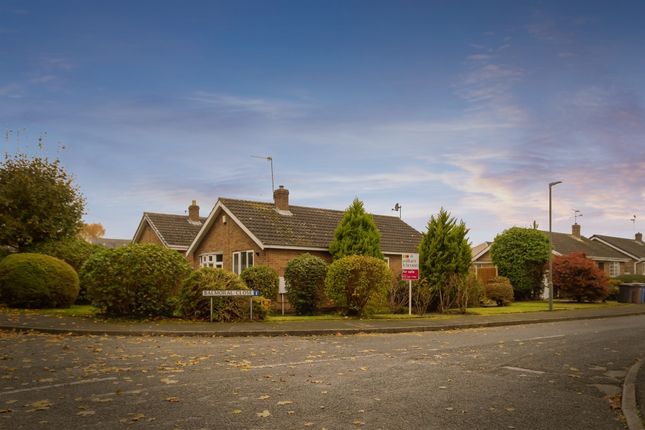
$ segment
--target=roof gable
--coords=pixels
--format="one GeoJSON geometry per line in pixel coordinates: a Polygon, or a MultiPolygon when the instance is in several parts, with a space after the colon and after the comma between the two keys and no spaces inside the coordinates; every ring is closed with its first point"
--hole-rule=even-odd
{"type": "Polygon", "coordinates": [[[189,220],[188,215],[179,215],[144,212],[141,223],[134,237],[133,241],[137,241],[146,223],[150,226],[164,244],[170,248],[182,250],[186,250],[194,240],[201,228],[206,218],[200,216],[200,223],[196,223],[189,220]]]}
{"type": "Polygon", "coordinates": [[[645,259],[645,243],[632,239],[601,235],[594,235],[590,240],[599,241],[611,247],[624,254],[636,259],[645,259]]]}
{"type": "MultiPolygon", "coordinates": [[[[553,232],[553,249],[557,254],[564,255],[572,253],[584,253],[588,258],[614,260],[627,260],[623,254],[600,242],[592,240],[583,236],[577,237],[571,234],[553,232]]],[[[548,237],[549,231],[540,231],[548,237]]]]}
{"type": "MultiPolygon", "coordinates": [[[[220,198],[216,206],[209,216],[208,220],[189,249],[189,254],[193,251],[211,226],[211,219],[216,216],[219,210],[225,210],[245,231],[253,239],[263,248],[283,248],[321,250],[326,250],[333,237],[333,232],[343,216],[344,211],[289,205],[290,215],[280,214],[272,203],[220,198]]],[[[381,235],[381,248],[384,253],[395,253],[416,252],[421,239],[420,233],[397,217],[376,215],[372,215],[381,235]]]]}

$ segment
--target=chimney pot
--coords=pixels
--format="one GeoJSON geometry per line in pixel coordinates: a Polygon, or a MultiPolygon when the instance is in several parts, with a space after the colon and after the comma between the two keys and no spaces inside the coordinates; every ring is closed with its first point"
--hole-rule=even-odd
{"type": "Polygon", "coordinates": [[[274,196],[274,203],[277,210],[285,211],[289,211],[289,193],[288,189],[285,189],[283,185],[280,185],[278,189],[274,191],[273,198],[274,196]]]}
{"type": "Polygon", "coordinates": [[[192,200],[192,203],[188,208],[189,215],[188,216],[189,221],[199,223],[200,221],[199,210],[199,206],[196,204],[196,200],[192,200]]]}
{"type": "Polygon", "coordinates": [[[639,242],[643,242],[643,237],[641,232],[639,232],[635,234],[635,240],[639,242]]]}
{"type": "Polygon", "coordinates": [[[580,238],[581,236],[581,226],[578,224],[576,223],[572,225],[572,235],[575,237],[580,238]]]}

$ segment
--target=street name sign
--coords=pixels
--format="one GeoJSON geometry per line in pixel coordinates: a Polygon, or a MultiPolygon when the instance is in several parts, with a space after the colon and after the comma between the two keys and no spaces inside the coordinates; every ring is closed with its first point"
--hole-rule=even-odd
{"type": "Polygon", "coordinates": [[[260,296],[260,290],[203,290],[201,294],[205,297],[225,297],[246,296],[260,296]]]}

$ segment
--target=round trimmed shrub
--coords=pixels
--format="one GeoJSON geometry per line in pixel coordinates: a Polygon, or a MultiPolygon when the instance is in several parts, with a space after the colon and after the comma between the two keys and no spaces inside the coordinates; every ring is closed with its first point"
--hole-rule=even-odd
{"type": "Polygon", "coordinates": [[[182,282],[191,270],[184,256],[176,251],[153,244],[132,244],[115,249],[104,249],[91,256],[81,268],[81,282],[87,289],[87,295],[93,305],[98,307],[105,313],[113,315],[147,317],[171,315],[174,308],[174,298],[178,293],[182,282]]]}
{"type": "Polygon", "coordinates": [[[489,300],[496,302],[498,306],[503,306],[512,302],[514,297],[513,292],[513,288],[509,279],[502,276],[497,276],[488,281],[485,286],[485,297],[489,300]]]}
{"type": "Polygon", "coordinates": [[[365,315],[368,302],[378,303],[384,301],[392,278],[392,274],[387,263],[383,259],[361,255],[350,255],[334,261],[329,267],[325,282],[327,296],[347,314],[352,315],[365,315]]]}
{"type": "Polygon", "coordinates": [[[247,287],[254,290],[259,290],[262,296],[271,300],[275,300],[277,297],[279,289],[279,278],[277,272],[273,269],[267,266],[253,266],[245,269],[240,275],[240,277],[247,287]]]}
{"type": "MultiPolygon", "coordinates": [[[[211,297],[205,297],[201,294],[205,290],[245,290],[249,289],[236,274],[217,268],[204,267],[194,271],[183,281],[177,304],[177,312],[180,316],[193,319],[210,320],[210,303],[211,297]]],[[[223,322],[245,320],[249,318],[249,296],[242,297],[212,297],[213,303],[213,320],[223,322]]],[[[254,319],[264,319],[268,310],[268,305],[260,298],[253,298],[253,313],[254,319]]]]}
{"type": "Polygon", "coordinates": [[[310,315],[315,313],[318,309],[324,297],[325,279],[327,272],[327,264],[320,258],[312,255],[308,253],[304,253],[294,258],[289,261],[285,270],[285,279],[287,286],[287,297],[290,303],[294,308],[298,315],[310,315]]]}
{"type": "MultiPolygon", "coordinates": [[[[89,243],[79,237],[74,237],[58,241],[42,243],[30,249],[33,252],[43,254],[58,258],[66,262],[71,266],[79,273],[83,264],[90,256],[105,248],[102,246],[89,243]]],[[[88,303],[85,285],[81,282],[77,303],[88,303]]]]}
{"type": "Polygon", "coordinates": [[[39,254],[23,253],[9,255],[0,261],[0,299],[11,307],[26,308],[56,308],[69,307],[77,298],[79,291],[79,279],[77,274],[70,265],[59,259],[50,256],[39,254]]]}

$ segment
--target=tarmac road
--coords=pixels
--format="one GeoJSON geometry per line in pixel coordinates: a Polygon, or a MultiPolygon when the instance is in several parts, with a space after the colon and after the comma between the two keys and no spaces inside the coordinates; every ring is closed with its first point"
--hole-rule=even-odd
{"type": "Polygon", "coordinates": [[[136,336],[79,336],[0,332],[0,428],[15,429],[125,428],[168,429],[323,429],[624,429],[619,407],[622,382],[628,368],[645,353],[645,316],[625,317],[437,332],[309,337],[263,337],[239,338],[136,336]]]}

